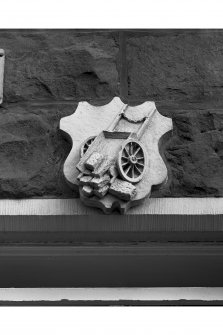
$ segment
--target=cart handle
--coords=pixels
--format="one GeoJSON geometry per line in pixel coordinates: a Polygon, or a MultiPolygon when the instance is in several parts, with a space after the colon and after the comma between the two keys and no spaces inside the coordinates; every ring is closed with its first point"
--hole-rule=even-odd
{"type": "Polygon", "coordinates": [[[121,118],[128,106],[128,104],[127,104],[123,106],[121,110],[116,116],[112,122],[107,129],[107,131],[112,132],[118,124],[121,118]]]}
{"type": "Polygon", "coordinates": [[[140,139],[148,126],[153,116],[157,110],[156,107],[145,119],[143,123],[139,129],[136,134],[138,139],[140,139]]]}
{"type": "MultiPolygon", "coordinates": [[[[136,134],[136,135],[139,140],[145,131],[150,122],[152,117],[155,113],[157,111],[156,107],[149,115],[145,117],[145,119],[143,123],[139,129],[136,134]]],[[[118,124],[120,120],[124,114],[127,108],[128,108],[128,104],[124,105],[120,112],[117,114],[115,118],[109,126],[106,131],[109,132],[113,132],[115,128],[118,124]]]]}

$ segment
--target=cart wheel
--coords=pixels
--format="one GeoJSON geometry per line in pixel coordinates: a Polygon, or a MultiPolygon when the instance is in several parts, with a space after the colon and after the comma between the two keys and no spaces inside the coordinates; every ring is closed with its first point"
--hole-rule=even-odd
{"type": "Polygon", "coordinates": [[[118,162],[118,166],[119,172],[122,178],[127,181],[133,183],[135,183],[139,182],[142,178],[146,167],[147,159],[146,152],[142,145],[138,142],[134,140],[128,140],[122,147],[122,148],[119,154],[118,162]]]}
{"type": "Polygon", "coordinates": [[[87,151],[88,149],[91,145],[96,137],[97,136],[92,136],[88,138],[87,138],[82,145],[80,151],[80,157],[84,157],[83,156],[87,151]]]}

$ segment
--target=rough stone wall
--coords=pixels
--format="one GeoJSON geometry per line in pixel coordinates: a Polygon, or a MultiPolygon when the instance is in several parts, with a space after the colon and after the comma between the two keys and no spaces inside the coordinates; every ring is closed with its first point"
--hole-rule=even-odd
{"type": "Polygon", "coordinates": [[[0,108],[0,198],[38,197],[76,197],[75,193],[67,186],[62,174],[63,163],[71,147],[59,130],[59,118],[73,113],[79,100],[87,100],[94,104],[104,104],[117,95],[130,104],[137,104],[147,100],[155,101],[160,112],[173,118],[174,126],[174,135],[166,145],[165,156],[170,172],[169,183],[156,192],[153,196],[223,196],[223,110],[222,106],[223,80],[223,30],[179,30],[115,31],[35,30],[0,30],[0,48],[5,49],[6,56],[4,94],[4,102],[0,108]]]}

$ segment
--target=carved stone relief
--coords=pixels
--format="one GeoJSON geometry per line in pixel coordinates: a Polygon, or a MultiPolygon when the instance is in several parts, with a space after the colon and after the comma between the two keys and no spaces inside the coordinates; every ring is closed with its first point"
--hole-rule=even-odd
{"type": "Polygon", "coordinates": [[[71,187],[78,189],[81,199],[86,205],[100,208],[106,213],[111,213],[114,209],[118,209],[121,213],[125,213],[127,209],[140,203],[146,197],[150,195],[152,186],[161,184],[166,182],[168,177],[167,168],[159,152],[159,142],[162,136],[172,129],[172,120],[161,115],[157,110],[154,102],[146,102],[140,105],[133,107],[123,103],[117,96],[107,105],[96,107],[86,102],[80,102],[75,112],[70,116],[62,118],[60,122],[60,128],[64,133],[69,135],[72,141],[72,149],[65,162],[64,167],[64,176],[71,187]]]}

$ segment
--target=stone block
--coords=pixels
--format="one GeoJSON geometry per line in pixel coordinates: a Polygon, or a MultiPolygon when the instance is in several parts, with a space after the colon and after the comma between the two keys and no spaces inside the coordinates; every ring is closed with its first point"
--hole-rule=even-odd
{"type": "Polygon", "coordinates": [[[106,185],[97,189],[94,189],[94,193],[97,197],[101,199],[102,198],[106,195],[109,189],[109,185],[106,185]]]}
{"type": "Polygon", "coordinates": [[[110,181],[110,176],[107,174],[102,175],[104,176],[98,177],[94,177],[93,180],[92,178],[90,184],[92,184],[90,185],[96,189],[102,188],[103,187],[109,183],[110,181]]]}
{"type": "Polygon", "coordinates": [[[73,100],[78,101],[92,99],[109,99],[118,93],[118,72],[116,62],[117,55],[119,50],[117,44],[118,37],[116,32],[81,32],[73,29],[50,30],[38,29],[34,30],[27,29],[23,30],[0,30],[0,48],[4,49],[6,55],[4,89],[4,101],[8,103],[12,102],[27,101],[60,100],[73,100]]]}
{"type": "Polygon", "coordinates": [[[104,156],[97,152],[93,152],[90,156],[85,163],[86,170],[87,169],[88,169],[92,171],[93,171],[100,165],[103,160],[104,156]]]}
{"type": "Polygon", "coordinates": [[[150,30],[142,32],[129,32],[127,40],[127,61],[128,83],[128,99],[142,99],[150,100],[185,101],[189,102],[193,101],[222,100],[223,90],[223,30],[184,30],[150,30]]]}
{"type": "Polygon", "coordinates": [[[84,196],[88,197],[92,196],[94,192],[93,193],[93,188],[88,185],[84,185],[86,186],[83,186],[82,191],[84,196]]]}
{"type": "Polygon", "coordinates": [[[130,183],[116,178],[112,185],[110,186],[109,193],[113,194],[114,195],[123,200],[128,201],[132,200],[135,197],[136,193],[136,187],[130,183]]]}
{"type": "Polygon", "coordinates": [[[82,185],[89,185],[92,183],[90,183],[92,179],[92,176],[82,176],[79,181],[79,184],[82,185]]]}

